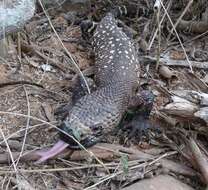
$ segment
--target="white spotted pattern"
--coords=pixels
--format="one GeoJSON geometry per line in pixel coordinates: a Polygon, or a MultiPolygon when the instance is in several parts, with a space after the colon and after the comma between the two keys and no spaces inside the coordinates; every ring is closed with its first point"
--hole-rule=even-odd
{"type": "Polygon", "coordinates": [[[99,55],[96,58],[97,77],[100,84],[98,85],[104,86],[112,82],[119,80],[128,80],[132,80],[137,81],[137,75],[135,71],[137,59],[137,55],[135,49],[130,40],[122,30],[122,29],[118,27],[115,18],[109,13],[102,19],[96,30],[94,34],[93,42],[95,49],[96,55],[99,55]]]}

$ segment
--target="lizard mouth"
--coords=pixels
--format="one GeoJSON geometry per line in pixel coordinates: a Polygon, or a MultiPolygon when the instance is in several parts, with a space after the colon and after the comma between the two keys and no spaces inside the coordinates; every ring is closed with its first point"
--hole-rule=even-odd
{"type": "Polygon", "coordinates": [[[79,150],[83,148],[84,146],[84,148],[88,148],[96,144],[99,140],[99,138],[93,135],[89,135],[82,140],[78,141],[73,140],[76,138],[74,137],[73,139],[70,137],[64,134],[62,134],[61,136],[60,134],[62,141],[63,141],[68,144],[68,148],[72,149],[73,150],[79,150]]]}
{"type": "Polygon", "coordinates": [[[88,148],[94,145],[98,142],[99,142],[101,134],[102,134],[102,127],[98,125],[90,127],[90,130],[93,132],[90,134],[86,134],[88,133],[83,134],[83,132],[78,138],[74,131],[72,127],[71,129],[64,121],[60,127],[60,139],[53,147],[48,150],[44,150],[36,151],[36,154],[40,156],[39,160],[35,162],[38,163],[38,164],[46,161],[58,155],[62,152],[67,148],[71,149],[72,150],[79,150],[84,148],[88,148]]]}
{"type": "Polygon", "coordinates": [[[68,144],[68,143],[62,140],[59,140],[53,147],[48,150],[44,150],[36,151],[36,154],[40,156],[40,157],[38,161],[35,162],[38,163],[42,163],[58,155],[62,152],[67,148],[69,148],[73,150],[80,150],[83,148],[81,147],[88,148],[96,144],[99,140],[97,137],[92,136],[88,136],[88,137],[78,143],[74,141],[73,142],[73,143],[68,144]]]}
{"type": "Polygon", "coordinates": [[[60,138],[62,139],[58,141],[53,147],[48,150],[44,150],[36,151],[36,154],[40,156],[39,160],[35,162],[38,163],[42,163],[58,155],[62,152],[67,148],[71,149],[72,150],[80,150],[84,148],[88,148],[94,145],[98,142],[100,138],[97,136],[101,136],[96,134],[94,134],[85,136],[85,137],[78,141],[73,132],[70,128],[67,128],[67,132],[65,129],[65,124],[63,128],[63,126],[61,126],[63,132],[60,133],[60,138]]]}
{"type": "Polygon", "coordinates": [[[103,128],[99,125],[97,125],[89,127],[88,131],[84,132],[85,131],[81,129],[78,133],[78,130],[73,129],[72,127],[68,126],[66,122],[63,122],[60,127],[61,129],[60,135],[60,139],[67,143],[69,148],[75,150],[83,149],[82,148],[83,145],[86,148],[88,148],[94,145],[98,142],[100,138],[99,138],[102,134],[103,128]]]}

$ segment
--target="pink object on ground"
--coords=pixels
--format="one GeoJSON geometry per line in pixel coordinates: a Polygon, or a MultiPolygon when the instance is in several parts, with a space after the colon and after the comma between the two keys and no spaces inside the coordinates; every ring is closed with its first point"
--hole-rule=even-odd
{"type": "Polygon", "coordinates": [[[36,154],[40,156],[41,158],[37,161],[35,162],[37,163],[41,163],[59,154],[60,153],[69,146],[68,144],[61,140],[59,140],[53,147],[46,151],[42,150],[43,151],[39,150],[41,151],[36,151],[36,154]]]}

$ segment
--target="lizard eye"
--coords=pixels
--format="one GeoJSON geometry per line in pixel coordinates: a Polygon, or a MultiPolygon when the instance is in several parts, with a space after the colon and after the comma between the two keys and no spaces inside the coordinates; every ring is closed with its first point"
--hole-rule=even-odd
{"type": "Polygon", "coordinates": [[[96,135],[100,135],[103,129],[103,128],[101,124],[97,124],[95,125],[94,125],[90,127],[94,134],[96,135]]]}
{"type": "Polygon", "coordinates": [[[82,140],[86,137],[85,136],[82,132],[80,135],[80,140],[82,140]]]}

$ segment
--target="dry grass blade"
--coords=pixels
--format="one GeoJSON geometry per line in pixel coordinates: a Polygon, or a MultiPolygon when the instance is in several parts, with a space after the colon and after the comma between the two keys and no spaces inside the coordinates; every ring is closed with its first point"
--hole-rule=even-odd
{"type": "MultiPolygon", "coordinates": [[[[162,159],[169,156],[173,155],[177,153],[176,151],[172,151],[174,152],[166,153],[162,155],[157,158],[153,159],[153,161],[148,162],[150,163],[146,162],[145,162],[141,164],[139,164],[135,166],[129,167],[129,170],[133,170],[139,168],[147,168],[145,167],[150,166],[156,163],[162,159]]],[[[88,190],[92,189],[105,182],[125,172],[123,171],[125,170],[121,170],[112,174],[110,174],[106,176],[101,180],[94,184],[84,189],[84,190],[88,190]]],[[[147,172],[149,171],[145,171],[143,172],[147,172]]]]}
{"type": "Polygon", "coordinates": [[[188,10],[191,5],[192,5],[193,1],[194,0],[190,0],[184,10],[180,16],[177,20],[172,29],[171,30],[169,35],[167,39],[169,40],[172,33],[174,29],[173,28],[176,28],[179,23],[185,14],[188,10]]]}
{"type": "MultiPolygon", "coordinates": [[[[87,165],[73,167],[69,167],[59,168],[61,167],[53,168],[37,169],[33,169],[29,170],[25,169],[19,169],[19,172],[24,173],[36,173],[49,172],[53,172],[70,171],[81,170],[85,169],[94,168],[99,168],[103,167],[102,165],[98,164],[85,164],[87,165]]],[[[118,163],[116,163],[112,162],[114,163],[109,163],[105,164],[105,167],[114,168],[118,166],[118,163]]],[[[4,170],[0,171],[0,174],[12,174],[16,172],[14,171],[6,170],[2,171],[4,170]]],[[[135,165],[135,161],[130,161],[129,164],[131,164],[131,162],[134,166],[135,165]]]]}
{"type": "Polygon", "coordinates": [[[181,46],[181,48],[182,48],[185,55],[187,61],[189,65],[189,67],[192,73],[193,73],[193,70],[192,65],[189,59],[185,49],[181,40],[175,27],[174,26],[174,25],[171,18],[170,17],[170,16],[167,11],[167,10],[164,5],[162,1],[160,0],[160,2],[168,18],[168,19],[170,22],[172,26],[178,40],[181,46]]]}
{"type": "Polygon", "coordinates": [[[189,141],[189,145],[192,151],[192,153],[196,161],[200,171],[201,171],[202,175],[204,178],[206,184],[208,187],[208,162],[207,160],[200,150],[197,144],[194,140],[194,139],[191,138],[189,141]]]}
{"type": "Polygon", "coordinates": [[[25,131],[23,140],[22,145],[22,146],[19,157],[18,158],[16,161],[16,166],[17,166],[22,155],[24,150],[25,145],[28,132],[28,130],[30,122],[30,105],[29,98],[27,90],[25,86],[23,86],[25,93],[27,104],[27,110],[28,108],[27,113],[28,111],[27,116],[27,121],[25,131]]]}
{"type": "Polygon", "coordinates": [[[157,9],[157,16],[156,14],[157,19],[158,31],[158,42],[157,53],[157,57],[156,68],[155,68],[157,72],[159,67],[160,61],[160,53],[161,49],[160,51],[161,45],[161,29],[160,25],[161,27],[160,22],[161,22],[160,19],[160,9],[157,9]]]}
{"type": "Polygon", "coordinates": [[[12,165],[16,174],[18,172],[17,169],[13,156],[10,148],[8,144],[6,138],[5,140],[5,136],[1,128],[0,127],[0,132],[2,136],[7,147],[7,149],[9,153],[10,157],[12,161],[12,165]]]}
{"type": "MultiPolygon", "coordinates": [[[[182,176],[175,181],[185,181],[193,189],[203,189],[208,180],[208,169],[207,165],[208,153],[207,145],[208,129],[208,100],[208,56],[207,35],[208,1],[204,0],[198,1],[159,0],[147,1],[99,1],[94,0],[72,1],[62,1],[60,5],[57,0],[38,0],[37,5],[37,11],[33,18],[25,24],[25,30],[8,37],[8,52],[5,57],[0,55],[0,122],[1,127],[0,136],[0,189],[99,189],[112,189],[135,188],[134,184],[146,182],[149,177],[156,179],[158,175],[182,176]],[[65,114],[72,117],[72,124],[74,118],[82,124],[79,115],[69,113],[66,104],[74,103],[73,96],[81,76],[86,77],[81,80],[81,87],[83,79],[90,78],[88,84],[93,86],[92,90],[100,90],[97,74],[96,62],[100,57],[100,53],[90,45],[92,39],[83,39],[79,24],[87,18],[98,22],[104,18],[107,12],[124,4],[128,13],[118,18],[118,27],[131,38],[139,58],[140,65],[139,88],[152,91],[155,97],[150,117],[150,127],[147,132],[143,127],[143,121],[133,123],[128,121],[135,115],[128,112],[124,118],[124,125],[105,133],[101,136],[102,143],[98,143],[86,149],[76,140],[81,134],[68,135],[57,127],[64,119],[65,114]],[[59,153],[53,155],[42,164],[35,164],[44,156],[38,153],[50,152],[55,140],[59,140],[60,131],[78,143],[81,150],[71,150],[69,147],[59,153]],[[64,108],[63,112],[56,112],[57,108],[64,108]],[[186,138],[190,135],[194,135],[194,139],[186,138]],[[193,68],[195,74],[189,72],[193,68]]],[[[16,2],[29,0],[1,0],[4,4],[12,7],[16,2]]],[[[101,35],[110,35],[102,29],[98,32],[103,43],[107,41],[101,35]]],[[[168,187],[169,183],[163,178],[160,188],[168,187]]],[[[147,110],[136,111],[135,117],[142,115],[147,110]]],[[[106,60],[108,58],[110,43],[107,42],[106,60]]],[[[116,43],[112,45],[116,52],[119,48],[116,43]]],[[[170,187],[177,190],[177,182],[170,187]]],[[[85,131],[86,126],[80,125],[80,129],[85,131]]],[[[119,60],[132,54],[126,56],[122,54],[119,60]]],[[[121,47],[124,51],[129,48],[121,47]]],[[[85,85],[83,90],[87,92],[85,85]]]]}
{"type": "MultiPolygon", "coordinates": [[[[150,51],[150,50],[157,35],[159,28],[163,22],[165,18],[166,14],[166,12],[165,12],[162,18],[159,23],[158,27],[156,29],[152,38],[149,43],[147,50],[150,51]]],[[[168,3],[168,5],[166,9],[169,10],[170,6],[171,8],[172,0],[168,3]]]]}

